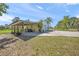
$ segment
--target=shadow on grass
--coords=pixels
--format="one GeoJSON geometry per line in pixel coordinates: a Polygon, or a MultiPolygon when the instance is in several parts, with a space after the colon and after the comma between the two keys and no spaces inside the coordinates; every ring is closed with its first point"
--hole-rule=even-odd
{"type": "Polygon", "coordinates": [[[38,36],[39,35],[43,33],[47,33],[52,31],[47,31],[49,32],[25,32],[20,35],[16,35],[14,36],[19,38],[18,39],[14,38],[16,39],[12,38],[5,38],[5,37],[1,39],[0,40],[0,49],[4,49],[7,48],[6,45],[11,44],[15,42],[20,39],[24,41],[26,41],[38,36]]]}
{"type": "Polygon", "coordinates": [[[4,39],[0,39],[0,49],[4,49],[8,47],[5,47],[6,45],[11,44],[17,41],[19,39],[14,39],[13,41],[13,38],[2,38],[4,39]]]}

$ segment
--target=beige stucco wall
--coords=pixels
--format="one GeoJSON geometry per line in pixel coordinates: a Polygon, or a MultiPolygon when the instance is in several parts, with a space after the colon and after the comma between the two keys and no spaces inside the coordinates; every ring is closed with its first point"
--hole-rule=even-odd
{"type": "Polygon", "coordinates": [[[37,24],[31,24],[33,25],[28,24],[30,25],[24,25],[24,28],[27,32],[27,29],[31,29],[36,32],[40,31],[39,30],[39,28],[37,24]]]}
{"type": "MultiPolygon", "coordinates": [[[[39,29],[38,24],[34,23],[36,24],[32,24],[20,25],[22,24],[18,25],[15,25],[15,27],[13,26],[12,30],[14,31],[15,29],[15,32],[21,32],[28,31],[28,29],[31,29],[35,32],[39,32],[39,29]],[[17,26],[18,26],[18,27],[17,28],[17,26]]],[[[12,26],[11,25],[11,27],[12,27],[12,26]]]]}

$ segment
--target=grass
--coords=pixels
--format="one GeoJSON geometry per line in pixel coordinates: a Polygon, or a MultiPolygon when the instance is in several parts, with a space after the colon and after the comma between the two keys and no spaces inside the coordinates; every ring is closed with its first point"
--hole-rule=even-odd
{"type": "Polygon", "coordinates": [[[0,30],[0,34],[6,34],[11,32],[11,30],[7,29],[3,29],[5,30],[0,30]]]}
{"type": "Polygon", "coordinates": [[[14,43],[16,44],[10,44],[7,46],[8,45],[4,45],[8,47],[7,48],[1,49],[0,50],[0,55],[27,55],[40,56],[40,55],[43,56],[43,55],[47,56],[45,55],[50,56],[60,56],[61,55],[62,56],[67,55],[65,56],[69,55],[67,56],[74,55],[79,55],[79,38],[77,37],[51,37],[47,36],[49,37],[44,36],[44,37],[37,36],[37,37],[28,38],[30,39],[28,40],[27,41],[28,37],[27,39],[26,37],[26,41],[20,40],[18,40],[14,43]]]}

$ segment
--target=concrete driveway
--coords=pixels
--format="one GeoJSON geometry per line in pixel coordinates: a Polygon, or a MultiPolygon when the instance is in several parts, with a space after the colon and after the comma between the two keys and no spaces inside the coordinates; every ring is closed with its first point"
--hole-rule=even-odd
{"type": "Polygon", "coordinates": [[[35,32],[31,33],[27,32],[25,34],[25,32],[21,35],[28,36],[68,36],[75,37],[79,37],[79,32],[75,32],[63,31],[50,31],[52,32],[40,33],[33,33],[35,32]]]}
{"type": "Polygon", "coordinates": [[[70,36],[75,37],[79,37],[79,32],[75,32],[63,31],[54,31],[46,33],[45,33],[38,35],[41,36],[70,36]]]}

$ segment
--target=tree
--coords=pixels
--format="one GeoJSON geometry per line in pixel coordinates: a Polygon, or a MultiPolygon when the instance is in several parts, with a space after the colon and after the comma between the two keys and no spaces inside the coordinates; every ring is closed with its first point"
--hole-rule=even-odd
{"type": "Polygon", "coordinates": [[[6,4],[2,3],[0,3],[0,15],[1,17],[3,13],[7,13],[8,6],[6,4]]]}
{"type": "Polygon", "coordinates": [[[77,28],[78,32],[79,30],[79,18],[77,18],[75,22],[75,24],[77,28]]]}
{"type": "Polygon", "coordinates": [[[16,17],[12,19],[13,24],[14,23],[21,20],[20,19],[19,17],[16,17]]]}
{"type": "Polygon", "coordinates": [[[71,17],[70,20],[70,28],[73,28],[71,29],[76,28],[76,20],[79,19],[75,17],[71,17]]]}
{"type": "Polygon", "coordinates": [[[47,17],[45,20],[45,21],[48,25],[48,30],[50,27],[51,22],[52,24],[52,18],[51,17],[47,17]]]}
{"type": "Polygon", "coordinates": [[[26,22],[31,22],[30,19],[25,19],[27,20],[23,20],[26,22]]]}
{"type": "Polygon", "coordinates": [[[5,24],[5,29],[9,29],[9,25],[7,24],[5,24]]]}
{"type": "Polygon", "coordinates": [[[70,21],[69,16],[64,16],[63,22],[66,27],[66,29],[69,29],[70,21]]]}
{"type": "Polygon", "coordinates": [[[69,16],[64,16],[62,20],[59,21],[56,27],[57,29],[64,30],[68,30],[70,27],[70,22],[71,24],[69,16]]]}
{"type": "Polygon", "coordinates": [[[0,26],[0,30],[6,29],[5,28],[5,26],[1,25],[0,26]]]}
{"type": "Polygon", "coordinates": [[[40,28],[39,30],[41,33],[41,31],[43,24],[43,20],[40,20],[38,26],[40,28]]]}
{"type": "Polygon", "coordinates": [[[79,18],[75,17],[64,16],[64,18],[58,22],[58,24],[54,27],[57,29],[66,30],[64,29],[69,30],[67,29],[74,30],[72,29],[77,30],[79,31],[79,18]]]}
{"type": "Polygon", "coordinates": [[[64,18],[58,22],[57,27],[59,27],[59,29],[66,30],[68,30],[70,26],[70,20],[69,16],[64,16],[64,18]]]}

